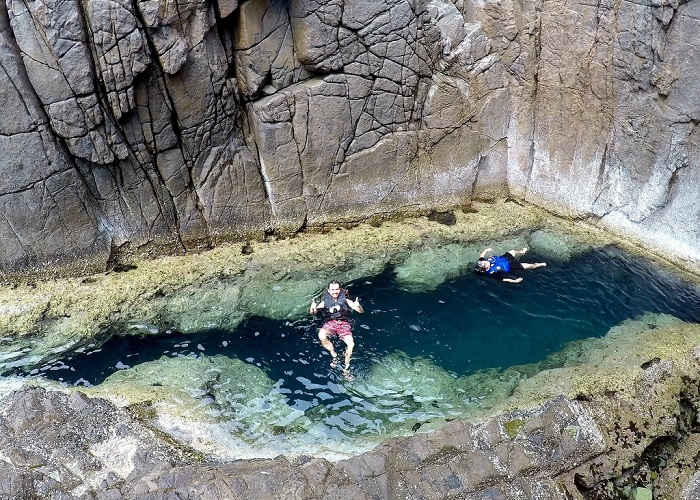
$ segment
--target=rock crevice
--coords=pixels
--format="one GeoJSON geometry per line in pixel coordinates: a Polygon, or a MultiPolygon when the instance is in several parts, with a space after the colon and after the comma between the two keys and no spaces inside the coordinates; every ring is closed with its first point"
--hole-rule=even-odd
{"type": "MultiPolygon", "coordinates": [[[[64,220],[62,229],[38,226],[18,202],[4,203],[0,234],[40,233],[40,237],[1,249],[0,265],[17,271],[61,265],[93,269],[104,268],[110,246],[190,248],[215,245],[221,241],[295,232],[303,227],[470,204],[472,200],[525,199],[563,215],[599,217],[610,226],[695,264],[699,260],[697,228],[684,222],[697,217],[697,133],[698,106],[694,75],[700,52],[693,42],[698,26],[698,2],[585,4],[432,0],[397,0],[381,5],[359,0],[256,0],[216,2],[32,1],[7,0],[2,6],[2,103],[3,170],[8,173],[0,198],[13,199],[26,185],[34,185],[55,171],[67,172],[55,187],[65,194],[52,197],[54,217],[64,220]],[[84,203],[75,204],[69,190],[76,189],[84,203]],[[40,247],[50,241],[52,252],[40,247]]],[[[28,206],[44,205],[41,189],[21,193],[28,206]]]]}

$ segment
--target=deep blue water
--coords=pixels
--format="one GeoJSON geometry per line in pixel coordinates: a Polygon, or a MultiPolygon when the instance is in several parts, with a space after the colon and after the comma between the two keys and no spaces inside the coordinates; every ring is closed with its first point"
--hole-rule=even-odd
{"type": "MultiPolygon", "coordinates": [[[[355,314],[354,328],[356,345],[352,371],[357,380],[385,355],[399,351],[411,358],[422,357],[445,369],[456,378],[480,370],[536,362],[574,340],[603,335],[613,326],[646,312],[667,313],[689,322],[700,322],[700,298],[694,287],[642,260],[629,256],[613,247],[581,255],[566,263],[549,262],[547,267],[518,272],[525,280],[519,284],[504,283],[470,272],[446,283],[430,293],[408,293],[395,284],[391,269],[378,276],[346,284],[353,297],[360,297],[366,314],[355,314]]],[[[114,336],[101,346],[81,353],[72,353],[33,372],[71,384],[80,383],[98,384],[117,369],[156,359],[164,355],[210,355],[221,354],[257,365],[279,384],[281,392],[291,395],[288,404],[300,409],[341,403],[348,395],[327,390],[329,384],[342,379],[339,372],[328,369],[329,357],[320,345],[315,334],[322,321],[309,317],[292,322],[253,318],[235,331],[209,331],[185,335],[176,334],[142,337],[114,336]],[[319,403],[319,392],[326,400],[319,403]]],[[[522,260],[528,262],[544,260],[528,253],[522,260]]],[[[336,347],[341,357],[344,346],[337,342],[336,347]]]]}
{"type": "MultiPolygon", "coordinates": [[[[375,277],[345,284],[352,296],[360,298],[366,314],[354,314],[355,354],[353,364],[359,371],[373,359],[399,349],[410,357],[423,356],[453,373],[461,375],[488,368],[501,368],[538,361],[573,340],[604,335],[612,326],[646,312],[667,313],[689,322],[700,322],[700,298],[692,286],[642,260],[629,256],[613,247],[582,255],[567,263],[549,262],[547,267],[518,272],[524,279],[520,284],[512,284],[469,273],[448,282],[429,293],[409,293],[394,285],[391,269],[375,277]]],[[[323,322],[319,317],[290,322],[254,317],[236,331],[205,331],[198,334],[176,334],[141,337],[116,335],[90,354],[69,354],[57,362],[72,367],[75,371],[42,370],[49,377],[72,383],[82,378],[95,385],[121,366],[157,359],[164,354],[222,354],[251,362],[263,367],[275,381],[291,368],[317,370],[316,363],[326,366],[329,358],[316,339],[316,332],[323,322]]],[[[529,263],[545,259],[528,253],[522,260],[529,263]]],[[[337,351],[343,351],[342,343],[336,342],[337,351]]]]}

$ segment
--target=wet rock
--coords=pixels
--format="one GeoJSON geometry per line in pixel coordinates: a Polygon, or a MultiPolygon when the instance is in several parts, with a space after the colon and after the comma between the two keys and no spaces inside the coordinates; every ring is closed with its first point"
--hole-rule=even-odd
{"type": "Polygon", "coordinates": [[[452,225],[456,224],[456,218],[454,212],[450,211],[444,212],[436,211],[432,211],[428,216],[428,220],[442,224],[447,225],[452,225]]]}
{"type": "MultiPolygon", "coordinates": [[[[653,478],[678,478],[679,483],[690,486],[695,472],[693,439],[698,389],[697,328],[665,315],[648,315],[623,322],[602,338],[579,343],[538,367],[477,374],[456,384],[453,377],[426,362],[408,364],[403,360],[378,362],[374,385],[410,398],[422,414],[420,429],[410,438],[395,438],[371,451],[337,462],[288,458],[222,464],[220,458],[191,452],[183,445],[181,420],[154,424],[160,416],[151,404],[125,412],[100,399],[30,391],[26,396],[13,395],[1,403],[13,413],[0,412],[0,449],[8,481],[46,498],[50,488],[90,491],[109,499],[168,495],[174,486],[180,494],[208,498],[213,489],[234,498],[247,498],[248,488],[257,495],[326,497],[347,494],[361,499],[419,495],[435,498],[463,495],[478,498],[522,498],[545,491],[548,498],[566,498],[560,491],[612,487],[629,491],[630,481],[650,478],[655,489],[677,493],[653,478]],[[473,424],[455,420],[442,427],[424,415],[454,405],[492,408],[506,399],[507,413],[487,420],[482,412],[473,424]],[[676,451],[657,446],[660,438],[679,435],[676,451]],[[562,396],[536,408],[534,403],[561,393],[581,396],[574,403],[562,396]],[[656,357],[661,360],[642,371],[641,364],[656,357]],[[400,382],[395,374],[414,373],[400,382]],[[473,397],[489,392],[486,401],[473,397]],[[511,407],[531,408],[526,411],[510,411],[511,407]],[[202,467],[197,460],[211,460],[202,467]],[[47,441],[47,445],[26,444],[47,441]]],[[[423,218],[400,224],[388,220],[382,233],[360,228],[335,232],[322,248],[310,245],[303,251],[282,239],[256,249],[256,261],[243,257],[237,244],[224,256],[221,249],[201,254],[202,260],[146,262],[131,272],[99,276],[100,285],[61,280],[54,292],[43,282],[6,291],[15,302],[6,302],[6,311],[20,313],[24,303],[17,299],[23,293],[32,299],[31,316],[57,320],[46,339],[66,346],[65,325],[98,324],[112,308],[134,317],[147,310],[155,318],[167,310],[165,298],[177,298],[169,305],[185,309],[209,291],[202,308],[191,313],[209,321],[230,318],[250,298],[274,291],[284,292],[281,304],[266,300],[259,309],[291,312],[305,294],[309,297],[323,288],[330,266],[340,262],[333,272],[354,278],[392,261],[406,260],[408,252],[395,241],[426,241],[432,253],[456,240],[468,248],[493,218],[486,211],[469,215],[469,223],[450,226],[429,223],[423,218]],[[374,247],[385,240],[395,243],[384,255],[374,247]],[[205,306],[213,311],[218,302],[230,306],[206,318],[205,306]],[[312,262],[313,266],[287,271],[291,262],[312,262]]],[[[210,366],[198,390],[203,400],[211,398],[235,403],[237,387],[217,377],[218,366],[210,366]]],[[[195,378],[177,366],[157,380],[136,375],[142,397],[166,386],[169,378],[186,387],[195,378]]],[[[497,240],[501,245],[511,245],[523,237],[519,231],[497,240]]],[[[517,213],[516,220],[541,220],[525,211],[517,213]]],[[[246,388],[255,386],[238,373],[233,377],[246,388]]],[[[311,238],[302,234],[294,245],[305,245],[311,238]]],[[[271,425],[268,439],[279,437],[278,428],[271,425]]],[[[511,218],[517,209],[507,205],[505,211],[511,218]]],[[[285,434],[293,434],[294,426],[285,424],[285,434]]],[[[270,380],[260,385],[269,392],[270,380]]]]}
{"type": "Polygon", "coordinates": [[[642,362],[641,368],[645,370],[659,363],[662,360],[658,357],[656,357],[652,359],[643,363],[642,362]]]}

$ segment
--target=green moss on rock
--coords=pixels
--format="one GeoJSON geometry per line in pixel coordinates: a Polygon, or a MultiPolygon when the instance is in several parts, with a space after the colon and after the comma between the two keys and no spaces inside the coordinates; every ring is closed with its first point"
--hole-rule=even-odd
{"type": "Polygon", "coordinates": [[[515,419],[504,422],[503,426],[507,435],[508,435],[510,439],[515,439],[519,432],[525,424],[525,421],[521,419],[515,419]]]}

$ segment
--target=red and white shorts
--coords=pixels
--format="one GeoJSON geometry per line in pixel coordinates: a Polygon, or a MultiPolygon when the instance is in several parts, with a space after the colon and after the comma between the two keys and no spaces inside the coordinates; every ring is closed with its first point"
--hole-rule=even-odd
{"type": "Polygon", "coordinates": [[[322,327],[322,329],[326,330],[329,336],[337,336],[341,338],[347,336],[352,335],[351,326],[349,322],[342,320],[328,320],[322,327]]]}

